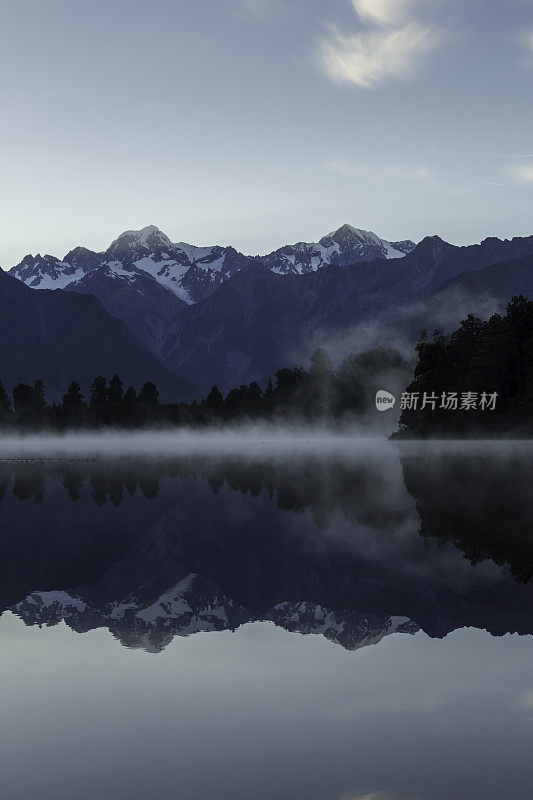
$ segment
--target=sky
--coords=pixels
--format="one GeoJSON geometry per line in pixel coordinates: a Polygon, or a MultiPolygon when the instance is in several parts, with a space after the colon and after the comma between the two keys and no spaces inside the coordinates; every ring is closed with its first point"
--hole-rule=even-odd
{"type": "Polygon", "coordinates": [[[62,255],[78,244],[102,251],[124,230],[155,224],[174,240],[201,245],[231,244],[247,254],[266,253],[286,243],[315,240],[346,222],[392,240],[437,235],[460,245],[495,236],[533,235],[533,0],[215,0],[0,0],[0,225],[0,267],[10,268],[29,252],[62,255]]]}

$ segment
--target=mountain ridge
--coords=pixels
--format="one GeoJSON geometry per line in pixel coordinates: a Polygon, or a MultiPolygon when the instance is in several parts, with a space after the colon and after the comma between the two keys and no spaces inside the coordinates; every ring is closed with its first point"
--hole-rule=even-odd
{"type": "Polygon", "coordinates": [[[364,346],[401,346],[411,350],[422,328],[455,327],[467,313],[489,314],[502,309],[514,293],[533,294],[533,236],[502,240],[490,236],[478,244],[462,246],[452,245],[436,235],[428,236],[411,248],[411,242],[388,258],[383,257],[384,248],[406,244],[386,242],[375,235],[346,224],[322,238],[318,244],[300,243],[285,246],[266,257],[248,257],[231,248],[201,248],[183,243],[176,245],[154,225],[117,236],[104,256],[79,247],[68,253],[69,263],[42,256],[33,273],[31,256],[9,271],[31,286],[44,275],[47,283],[59,280],[66,293],[94,294],[111,315],[122,320],[137,340],[160,360],[167,369],[194,384],[203,395],[216,383],[222,391],[253,380],[262,383],[287,364],[306,361],[316,347],[331,347],[336,358],[347,356],[346,347],[359,352],[364,346]],[[319,262],[326,252],[330,263],[319,262]],[[355,255],[357,261],[342,263],[355,255]]]}
{"type": "Polygon", "coordinates": [[[154,380],[158,385],[162,397],[171,400],[191,398],[196,394],[196,387],[163,366],[155,355],[140,345],[125,323],[110,314],[95,296],[48,290],[36,291],[4,272],[0,270],[0,377],[9,391],[20,382],[30,383],[37,378],[44,379],[48,400],[57,401],[73,379],[78,380],[86,394],[95,375],[102,374],[110,378],[116,372],[125,383],[140,387],[146,380],[154,380]]]}
{"type": "Polygon", "coordinates": [[[303,275],[280,275],[271,271],[259,260],[228,279],[218,291],[195,305],[183,308],[169,325],[160,357],[167,366],[192,380],[205,393],[214,382],[224,389],[254,380],[262,382],[288,363],[306,361],[316,347],[337,346],[338,340],[348,342],[351,350],[360,347],[361,337],[370,336],[369,346],[396,346],[398,342],[410,343],[412,349],[422,328],[456,326],[467,313],[491,313],[502,309],[514,293],[533,294],[533,236],[514,244],[490,241],[486,244],[457,248],[436,237],[427,237],[409,254],[399,261],[376,260],[346,267],[334,265],[303,275]],[[485,272],[494,266],[490,260],[512,250],[527,254],[499,263],[498,277],[487,288],[485,272]]]}
{"type": "Polygon", "coordinates": [[[63,288],[99,267],[119,268],[117,274],[134,266],[147,272],[187,303],[193,303],[205,297],[211,287],[205,285],[203,293],[192,292],[191,279],[183,281],[190,268],[196,266],[209,274],[209,281],[217,283],[212,273],[223,277],[233,275],[253,259],[260,258],[271,270],[287,274],[300,274],[318,269],[329,263],[347,264],[376,257],[401,258],[415,247],[408,239],[394,244],[372,233],[345,224],[314,243],[300,242],[283,246],[265,255],[252,256],[241,253],[231,246],[215,246],[201,247],[183,242],[175,243],[155,225],[149,225],[137,231],[129,230],[119,235],[105,251],[98,252],[77,246],[61,259],[51,255],[27,255],[8,272],[34,288],[63,288]]]}

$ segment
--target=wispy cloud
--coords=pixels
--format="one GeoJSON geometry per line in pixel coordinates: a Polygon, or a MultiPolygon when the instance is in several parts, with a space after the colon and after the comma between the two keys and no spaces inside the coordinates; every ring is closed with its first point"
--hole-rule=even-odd
{"type": "Polygon", "coordinates": [[[516,182],[520,183],[525,184],[533,183],[533,164],[523,164],[510,168],[508,172],[511,178],[513,178],[516,182]]]}
{"type": "Polygon", "coordinates": [[[356,12],[362,21],[375,23],[379,25],[388,25],[399,24],[404,22],[415,0],[351,0],[353,6],[356,12]]]}
{"type": "Polygon", "coordinates": [[[431,28],[412,23],[401,28],[391,30],[365,32],[347,36],[335,29],[333,37],[322,42],[322,53],[323,65],[327,75],[338,83],[354,84],[362,88],[373,88],[389,79],[406,79],[413,73],[419,57],[435,48],[440,39],[431,28]]]}
{"type": "Polygon", "coordinates": [[[406,79],[415,71],[421,56],[437,47],[444,35],[434,26],[421,24],[415,20],[409,20],[409,13],[416,0],[350,0],[361,21],[371,27],[352,34],[345,34],[333,25],[329,36],[321,42],[321,63],[326,75],[338,83],[351,84],[366,89],[374,88],[390,79],[406,79]]]}

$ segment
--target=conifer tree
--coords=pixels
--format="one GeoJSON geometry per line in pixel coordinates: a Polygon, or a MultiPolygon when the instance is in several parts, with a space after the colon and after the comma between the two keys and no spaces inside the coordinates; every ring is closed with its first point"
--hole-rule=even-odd
{"type": "Polygon", "coordinates": [[[10,411],[11,401],[8,395],[2,382],[0,380],[0,416],[9,412],[10,411]]]}
{"type": "Polygon", "coordinates": [[[91,408],[104,405],[107,397],[106,383],[106,378],[102,376],[97,376],[94,380],[91,387],[89,404],[91,408]]]}
{"type": "Polygon", "coordinates": [[[256,381],[253,381],[248,388],[246,400],[246,407],[249,414],[256,414],[260,411],[262,397],[263,395],[260,387],[256,381]]]}
{"type": "Polygon", "coordinates": [[[13,401],[16,415],[34,408],[34,390],[32,386],[26,384],[20,383],[13,390],[13,401]]]}
{"type": "Polygon", "coordinates": [[[147,405],[159,405],[159,392],[156,386],[153,382],[149,381],[144,384],[139,393],[139,403],[147,405]]]}
{"type": "Polygon", "coordinates": [[[32,406],[35,411],[42,411],[46,407],[46,403],[44,389],[44,384],[41,379],[33,380],[33,393],[32,406]]]}
{"type": "Polygon", "coordinates": [[[136,403],[138,398],[137,399],[137,394],[133,386],[129,386],[129,387],[124,395],[124,402],[131,405],[136,403]]]}
{"type": "Polygon", "coordinates": [[[222,410],[224,403],[223,397],[217,385],[214,385],[207,396],[206,400],[206,404],[210,410],[216,413],[222,410]]]}
{"type": "Polygon", "coordinates": [[[107,398],[107,402],[112,405],[118,404],[122,402],[123,398],[123,384],[119,377],[115,374],[110,381],[106,392],[107,398]]]}
{"type": "Polygon", "coordinates": [[[266,414],[272,413],[274,406],[274,390],[271,378],[268,383],[267,387],[264,393],[262,401],[262,406],[266,414]]]}
{"type": "Polygon", "coordinates": [[[62,405],[64,408],[83,407],[84,403],[83,394],[82,396],[80,386],[77,381],[73,381],[69,386],[66,393],[62,396],[62,405]]]}

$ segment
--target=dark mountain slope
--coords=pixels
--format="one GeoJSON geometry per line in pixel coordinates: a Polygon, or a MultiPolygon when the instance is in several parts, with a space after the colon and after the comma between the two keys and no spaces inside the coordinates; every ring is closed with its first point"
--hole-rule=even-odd
{"type": "Polygon", "coordinates": [[[259,262],[255,262],[229,279],[209,298],[180,312],[168,329],[166,347],[162,349],[163,362],[171,369],[185,375],[205,393],[215,382],[224,390],[239,383],[265,379],[286,364],[307,358],[310,343],[323,341],[333,331],[371,317],[379,303],[385,304],[385,299],[372,293],[361,290],[359,277],[351,267],[325,267],[318,271],[301,276],[283,276],[272,273],[259,262]]]}
{"type": "Polygon", "coordinates": [[[299,293],[297,279],[274,274],[262,265],[256,263],[227,280],[210,298],[181,311],[167,331],[166,349],[162,350],[163,361],[171,370],[186,372],[203,392],[216,383],[225,388],[235,385],[245,376],[251,380],[260,379],[281,366],[280,360],[292,335],[300,335],[306,317],[299,293]]]}
{"type": "Polygon", "coordinates": [[[91,294],[97,297],[110,314],[126,323],[129,329],[144,347],[158,355],[168,322],[177,315],[182,308],[186,307],[186,303],[161,285],[151,276],[139,270],[132,269],[132,280],[118,279],[115,272],[105,265],[87,273],[83,278],[68,285],[65,290],[85,294],[91,294]]]}
{"type": "Polygon", "coordinates": [[[58,400],[70,381],[77,379],[86,393],[95,375],[102,374],[110,377],[115,373],[119,374],[125,383],[138,386],[148,380],[153,380],[159,387],[162,399],[184,399],[194,395],[194,387],[165,368],[156,357],[143,348],[123,323],[110,315],[96,298],[70,292],[31,289],[0,270],[0,376],[9,390],[20,381],[28,382],[41,377],[45,382],[48,400],[58,400]]]}
{"type": "Polygon", "coordinates": [[[441,291],[445,291],[452,287],[460,287],[466,290],[470,290],[474,293],[484,292],[496,297],[506,298],[515,295],[522,294],[528,297],[533,297],[533,255],[527,255],[520,258],[493,264],[471,272],[464,272],[442,285],[441,291]]]}
{"type": "MultiPolygon", "coordinates": [[[[229,279],[209,298],[180,312],[168,329],[166,342],[161,352],[165,364],[197,384],[203,392],[216,382],[224,390],[241,382],[264,380],[279,368],[292,362],[305,360],[315,347],[325,345],[345,352],[374,345],[397,346],[398,342],[414,343],[422,329],[454,328],[468,312],[485,316],[502,309],[514,294],[533,296],[533,254],[501,263],[482,265],[500,252],[504,243],[488,240],[482,245],[458,249],[434,237],[425,240],[406,258],[388,261],[380,260],[348,267],[331,266],[300,276],[281,276],[266,270],[259,260],[229,279]]],[[[518,241],[517,250],[533,248],[533,238],[518,241]]],[[[513,253],[515,246],[509,241],[502,250],[513,253]]]]}
{"type": "Polygon", "coordinates": [[[513,296],[522,295],[533,299],[533,254],[525,257],[490,265],[470,272],[463,272],[440,286],[430,295],[413,302],[406,302],[399,304],[395,312],[389,310],[383,319],[388,321],[392,335],[399,334],[411,341],[416,341],[422,329],[426,328],[430,334],[437,328],[453,331],[469,313],[485,319],[495,313],[504,313],[507,304],[513,296]]]}
{"type": "MultiPolygon", "coordinates": [[[[449,244],[436,236],[424,238],[412,252],[401,259],[387,260],[381,259],[335,268],[348,271],[336,273],[347,283],[348,291],[358,290],[366,292],[390,293],[397,297],[417,298],[427,296],[462,273],[469,273],[491,265],[506,262],[533,255],[533,237],[517,238],[512,240],[486,239],[481,244],[461,247],[449,244]]],[[[325,279],[322,274],[304,277],[325,279]]],[[[331,274],[334,266],[322,271],[331,274]]]]}

